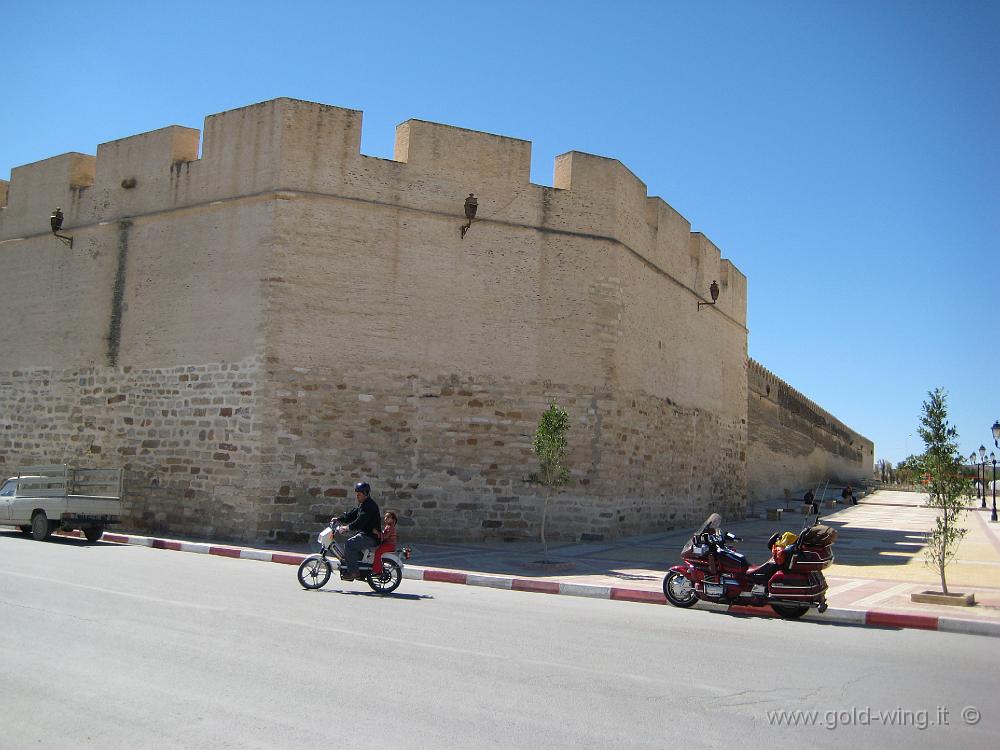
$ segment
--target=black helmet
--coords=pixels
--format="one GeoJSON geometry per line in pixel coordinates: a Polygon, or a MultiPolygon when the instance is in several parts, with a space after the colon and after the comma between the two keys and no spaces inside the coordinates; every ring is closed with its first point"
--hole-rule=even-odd
{"type": "Polygon", "coordinates": [[[355,492],[359,492],[363,493],[366,497],[370,495],[371,489],[370,485],[366,482],[360,482],[355,485],[355,492]]]}

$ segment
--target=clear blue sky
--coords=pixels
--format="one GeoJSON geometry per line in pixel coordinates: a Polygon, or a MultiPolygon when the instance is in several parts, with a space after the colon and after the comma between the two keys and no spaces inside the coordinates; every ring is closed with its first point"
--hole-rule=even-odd
{"type": "Polygon", "coordinates": [[[371,2],[7,3],[2,16],[3,84],[0,100],[0,177],[16,166],[72,150],[95,154],[96,144],[173,124],[201,128],[204,116],[283,95],[364,110],[363,152],[390,158],[395,125],[413,117],[532,140],[534,182],[549,185],[556,154],[576,149],[619,159],[722,249],[749,278],[749,354],[876,444],[876,457],[897,460],[921,448],[916,429],[922,401],[931,387],[944,386],[965,455],[981,444],[993,449],[988,429],[1000,415],[1000,372],[997,352],[1000,210],[1000,4],[989,0],[942,2],[371,2]]]}

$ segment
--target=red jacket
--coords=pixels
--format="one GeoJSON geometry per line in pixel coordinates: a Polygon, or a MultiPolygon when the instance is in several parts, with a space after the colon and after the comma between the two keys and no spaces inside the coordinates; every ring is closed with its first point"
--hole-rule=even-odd
{"type": "Polygon", "coordinates": [[[386,551],[390,551],[396,548],[395,547],[397,542],[397,537],[396,526],[385,526],[382,531],[381,542],[380,546],[392,545],[383,550],[386,551]]]}

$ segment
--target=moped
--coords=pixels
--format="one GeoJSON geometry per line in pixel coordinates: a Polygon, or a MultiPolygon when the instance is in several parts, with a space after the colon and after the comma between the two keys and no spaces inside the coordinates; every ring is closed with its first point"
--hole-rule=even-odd
{"type": "Polygon", "coordinates": [[[761,565],[751,566],[745,556],[731,548],[732,543],[742,541],[738,536],[722,531],[722,518],[714,512],[694,534],[681,551],[683,563],[670,568],[663,581],[663,593],[672,605],[683,608],[691,607],[699,600],[722,604],[758,607],[770,606],[783,619],[799,618],[814,606],[821,613],[827,609],[825,594],[828,587],[822,571],[833,563],[832,545],[836,537],[836,531],[819,523],[819,517],[810,525],[804,528],[793,543],[783,547],[776,545],[780,534],[774,534],[768,542],[773,557],[761,565]]]}
{"type": "MultiPolygon", "coordinates": [[[[299,566],[297,575],[299,583],[306,589],[321,589],[329,580],[335,567],[342,575],[346,568],[346,553],[344,548],[336,539],[335,527],[331,525],[323,529],[317,538],[321,551],[305,558],[299,566]]],[[[380,570],[373,570],[376,549],[366,549],[358,570],[358,580],[365,580],[373,591],[382,595],[390,594],[401,584],[404,560],[410,560],[411,550],[407,548],[382,552],[380,570]]]]}

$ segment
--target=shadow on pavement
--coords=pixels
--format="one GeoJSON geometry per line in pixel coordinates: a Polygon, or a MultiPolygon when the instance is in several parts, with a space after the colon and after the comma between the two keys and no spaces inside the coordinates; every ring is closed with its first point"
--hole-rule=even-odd
{"type": "Polygon", "coordinates": [[[328,595],[339,595],[369,597],[380,598],[390,600],[426,600],[436,598],[430,595],[423,595],[407,593],[393,593],[386,595],[379,594],[373,591],[353,590],[347,590],[335,588],[325,588],[323,589],[308,591],[304,589],[302,590],[307,593],[318,593],[328,595]]]}
{"type": "MultiPolygon", "coordinates": [[[[68,537],[54,534],[45,541],[41,543],[83,548],[97,548],[110,549],[121,546],[113,543],[100,541],[92,543],[83,538],[75,537],[68,537]]],[[[40,543],[35,540],[29,535],[25,535],[18,531],[0,530],[0,538],[10,539],[16,541],[21,541],[27,543],[36,544],[40,543]]]]}

